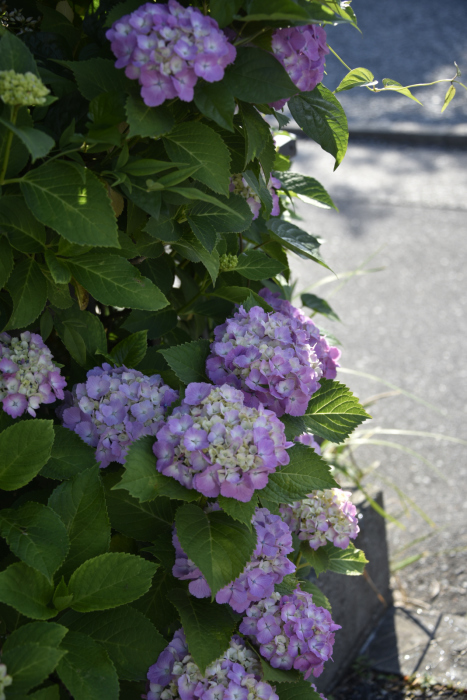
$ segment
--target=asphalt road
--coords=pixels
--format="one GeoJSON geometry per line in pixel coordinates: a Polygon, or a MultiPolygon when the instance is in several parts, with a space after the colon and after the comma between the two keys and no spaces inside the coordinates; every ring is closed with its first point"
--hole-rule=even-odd
{"type": "MultiPolygon", "coordinates": [[[[327,28],[328,42],[351,68],[364,67],[370,69],[381,86],[383,78],[389,78],[406,85],[455,76],[454,60],[464,73],[460,79],[467,85],[467,0],[446,0],[442,3],[435,0],[353,0],[352,6],[357,15],[361,33],[341,25],[327,28]]],[[[363,87],[339,94],[352,126],[368,125],[381,127],[396,122],[416,122],[422,125],[443,128],[467,123],[467,92],[460,88],[454,100],[442,116],[440,112],[447,86],[439,85],[432,88],[418,88],[413,91],[423,104],[423,108],[408,98],[393,94],[373,94],[363,87]]],[[[327,75],[323,83],[333,91],[347,71],[331,54],[327,62],[327,75]]]]}
{"type": "MultiPolygon", "coordinates": [[[[328,190],[341,211],[337,213],[302,204],[298,208],[304,229],[325,239],[321,252],[328,265],[338,274],[364,267],[385,269],[352,277],[338,292],[339,283],[329,282],[310,291],[328,299],[343,323],[317,317],[316,321],[337,336],[343,345],[342,367],[383,378],[438,408],[438,411],[402,395],[382,399],[371,407],[372,427],[429,432],[467,440],[466,419],[467,369],[463,363],[467,346],[467,273],[465,264],[467,249],[467,173],[465,152],[376,144],[351,143],[346,158],[334,174],[332,158],[311,141],[299,140],[294,170],[315,176],[328,190]]],[[[407,556],[429,554],[399,572],[397,584],[402,596],[420,602],[424,610],[435,605],[448,612],[463,615],[467,612],[467,447],[446,440],[379,434],[374,438],[396,442],[423,455],[433,467],[407,453],[387,447],[371,446],[359,447],[356,456],[362,467],[379,464],[367,482],[383,486],[388,510],[403,523],[403,530],[389,523],[388,532],[391,556],[400,562],[407,556]],[[438,525],[435,530],[412,507],[405,511],[388,479],[405,492],[438,525]]],[[[294,257],[292,267],[300,292],[331,273],[312,262],[294,257]]],[[[384,385],[349,373],[340,376],[362,399],[389,390],[384,385]]]]}

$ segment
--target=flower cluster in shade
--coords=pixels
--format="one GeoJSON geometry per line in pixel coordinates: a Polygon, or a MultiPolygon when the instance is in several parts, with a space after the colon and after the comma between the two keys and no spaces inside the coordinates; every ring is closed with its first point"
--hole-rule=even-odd
{"type": "Polygon", "coordinates": [[[43,105],[46,101],[46,97],[50,92],[38,76],[31,72],[22,73],[18,73],[13,70],[0,71],[0,97],[4,104],[19,106],[43,105]]]}
{"type": "Polygon", "coordinates": [[[311,492],[305,499],[295,502],[290,505],[281,505],[280,510],[283,519],[300,540],[307,541],[312,549],[316,550],[329,542],[342,549],[346,549],[349,545],[350,539],[355,539],[359,532],[358,519],[355,505],[350,501],[351,493],[337,488],[327,490],[311,492]]]}
{"type": "Polygon", "coordinates": [[[334,623],[328,610],[313,603],[312,595],[297,588],[291,595],[282,595],[274,592],[270,597],[250,606],[238,630],[260,645],[260,654],[268,660],[272,667],[284,670],[295,669],[303,673],[306,680],[312,673],[316,677],[321,674],[325,662],[333,657],[334,632],[341,627],[334,623]]]}
{"type": "Polygon", "coordinates": [[[188,102],[193,100],[195,85],[199,77],[211,83],[222,80],[226,66],[234,61],[237,51],[217,25],[216,21],[193,7],[184,8],[175,0],[169,0],[168,4],[148,2],[130,14],[118,19],[105,34],[117,59],[116,68],[124,68],[128,78],[138,80],[141,86],[141,96],[147,106],[159,106],[166,100],[177,97],[188,102]]]}
{"type": "MultiPolygon", "coordinates": [[[[288,527],[279,516],[271,514],[266,508],[257,508],[252,520],[257,536],[257,545],[250,560],[241,574],[232,582],[216,593],[216,601],[220,604],[227,603],[238,613],[244,612],[252,602],[256,602],[271,595],[274,590],[274,585],[282,582],[285,576],[295,571],[295,566],[286,555],[293,551],[292,534],[288,527]]],[[[176,559],[172,572],[175,577],[182,580],[190,580],[189,587],[190,593],[198,598],[211,596],[211,590],[205,578],[199,569],[187,556],[180,545],[176,532],[174,532],[173,541],[176,551],[176,559]]]]}
{"type": "Polygon", "coordinates": [[[154,435],[161,426],[168,407],[178,398],[178,392],[164,384],[160,375],[145,376],[139,371],[122,367],[113,367],[105,362],[101,367],[97,367],[87,372],[87,381],[74,386],[72,393],[66,392],[66,402],[59,410],[64,426],[74,431],[82,440],[96,449],[96,460],[100,462],[102,468],[107,467],[112,460],[124,464],[129,445],[144,435],[154,435]]]}
{"type": "Polygon", "coordinates": [[[5,700],[5,691],[4,693],[5,688],[10,686],[13,682],[13,678],[7,673],[7,668],[5,664],[0,663],[0,700],[5,700]]]}
{"type": "MultiPolygon", "coordinates": [[[[312,91],[322,80],[324,75],[325,57],[329,52],[326,42],[326,34],[324,29],[316,24],[295,27],[277,29],[272,36],[272,49],[275,56],[283,65],[292,81],[301,92],[312,91]]],[[[271,104],[275,109],[281,109],[288,100],[284,99],[271,104]]]]}
{"type": "Polygon", "coordinates": [[[163,474],[174,478],[187,488],[193,488],[208,497],[224,496],[248,503],[254,491],[265,487],[269,476],[278,466],[288,464],[289,458],[286,450],[294,444],[286,441],[284,427],[273,412],[261,406],[256,408],[245,406],[243,393],[230,385],[216,386],[205,383],[192,383],[187,386],[184,399],[156,434],[157,440],[153,447],[157,460],[157,469],[163,474]]]}
{"type": "MultiPolygon", "coordinates": [[[[248,183],[242,173],[231,175],[229,188],[230,192],[240,195],[246,200],[253,215],[253,220],[258,218],[261,207],[261,200],[259,196],[248,183]]],[[[279,216],[280,212],[279,199],[276,190],[281,188],[281,181],[271,175],[267,184],[267,188],[272,198],[272,209],[270,213],[271,216],[279,216]]]]}
{"type": "Polygon", "coordinates": [[[149,691],[145,698],[150,700],[279,700],[274,688],[268,683],[261,680],[261,668],[256,654],[248,648],[239,636],[233,635],[228,648],[222,656],[207,667],[203,675],[189,653],[183,629],[179,629],[175,634],[171,642],[158,658],[155,664],[148,670],[149,691]]]}
{"type": "Polygon", "coordinates": [[[3,410],[13,418],[17,418],[27,411],[32,417],[36,416],[36,411],[42,403],[47,404],[53,403],[57,399],[63,399],[66,380],[60,375],[60,370],[53,362],[53,356],[50,350],[44,343],[40,335],[26,331],[18,338],[12,337],[6,333],[0,333],[0,398],[3,404],[3,410]]]}
{"type": "Polygon", "coordinates": [[[216,384],[228,383],[244,392],[246,404],[256,406],[262,404],[280,416],[286,413],[295,416],[304,415],[311,396],[320,388],[319,378],[334,378],[336,374],[337,360],[340,354],[337,348],[330,347],[313,322],[287,301],[279,300],[266,289],[260,292],[275,311],[269,313],[258,306],[245,311],[242,305],[234,315],[214,330],[215,341],[211,345],[211,354],[207,360],[206,367],[209,378],[216,384]]]}

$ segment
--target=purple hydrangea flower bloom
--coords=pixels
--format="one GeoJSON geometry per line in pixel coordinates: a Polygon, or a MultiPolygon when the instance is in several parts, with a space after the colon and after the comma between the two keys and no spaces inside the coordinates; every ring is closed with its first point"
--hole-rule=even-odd
{"type": "Polygon", "coordinates": [[[161,426],[168,407],[178,398],[178,392],[165,385],[160,375],[146,376],[136,370],[130,370],[123,366],[118,368],[105,363],[100,367],[96,367],[87,373],[87,381],[74,387],[72,392],[66,392],[65,402],[57,411],[65,427],[77,433],[84,442],[96,448],[96,458],[102,468],[107,467],[113,460],[124,465],[129,444],[145,435],[154,435],[161,426]]]}
{"type": "MultiPolygon", "coordinates": [[[[295,571],[295,566],[287,556],[293,550],[292,535],[288,527],[279,516],[273,515],[265,508],[257,508],[252,519],[257,535],[257,545],[252,557],[239,577],[216,593],[216,601],[221,604],[227,603],[237,612],[244,612],[252,602],[256,602],[271,595],[274,590],[274,585],[282,582],[285,576],[295,571]]],[[[173,541],[176,552],[176,558],[172,573],[177,578],[190,581],[189,590],[196,598],[209,597],[212,593],[202,573],[183,551],[175,531],[174,530],[173,541]]],[[[220,510],[217,503],[211,509],[220,510]]]]}
{"type": "Polygon", "coordinates": [[[297,416],[305,413],[310,398],[320,387],[319,381],[321,377],[332,379],[336,376],[337,360],[341,353],[336,347],[330,347],[313,322],[289,302],[281,299],[264,288],[260,293],[275,311],[268,313],[259,307],[254,307],[247,312],[241,307],[236,314],[214,330],[215,342],[211,344],[211,353],[206,364],[208,376],[216,384],[228,383],[244,392],[246,405],[257,406],[262,404],[280,416],[286,413],[297,416]]]}
{"type": "Polygon", "coordinates": [[[227,384],[220,387],[201,383],[188,384],[185,398],[156,434],[157,440],[152,449],[157,458],[157,469],[164,475],[173,477],[189,489],[194,488],[207,497],[215,497],[220,494],[245,502],[250,500],[255,489],[262,489],[267,485],[268,477],[278,466],[287,464],[290,460],[286,451],[293,443],[286,441],[283,425],[272,412],[259,405],[255,408],[246,406],[242,392],[227,384]]]}
{"type": "Polygon", "coordinates": [[[118,19],[106,33],[116,60],[116,68],[124,68],[128,78],[137,79],[142,87],[141,95],[146,105],[153,107],[161,105],[165,100],[178,97],[183,101],[192,102],[194,94],[194,87],[199,77],[209,82],[221,81],[226,67],[235,60],[236,50],[213,18],[203,15],[196,7],[185,8],[174,0],[169,0],[168,4],[146,3],[130,14],[118,19]]]}
{"type": "Polygon", "coordinates": [[[355,505],[351,501],[351,492],[335,488],[323,491],[315,491],[309,494],[305,499],[295,502],[290,505],[280,505],[281,517],[300,540],[307,541],[312,549],[316,550],[329,542],[342,549],[346,549],[349,545],[350,539],[355,539],[359,532],[358,519],[355,505]]]}
{"type": "Polygon", "coordinates": [[[149,700],[245,700],[279,700],[274,687],[261,679],[261,668],[257,655],[245,645],[244,641],[237,635],[233,636],[227,649],[222,656],[207,667],[203,676],[189,653],[183,629],[179,629],[175,634],[173,639],[148,672],[148,693],[142,698],[149,700]]]}
{"type": "MultiPolygon", "coordinates": [[[[291,79],[300,91],[312,91],[322,80],[324,75],[325,57],[329,52],[326,42],[326,34],[324,29],[317,25],[308,25],[304,26],[285,28],[276,30],[272,37],[272,49],[275,56],[285,68],[291,79]]],[[[281,109],[288,100],[284,99],[270,104],[274,109],[281,109]]]]}
{"type": "MultiPolygon", "coordinates": [[[[261,201],[259,195],[255,193],[241,173],[231,175],[229,187],[230,192],[240,195],[246,200],[253,215],[253,220],[258,218],[261,208],[261,201]]],[[[267,186],[272,198],[272,209],[270,213],[271,216],[279,216],[280,212],[279,196],[276,191],[281,188],[281,182],[275,177],[271,175],[267,184],[267,186]]]]}
{"type": "Polygon", "coordinates": [[[334,632],[341,627],[334,623],[329,612],[313,603],[311,594],[301,591],[298,586],[292,595],[282,595],[274,592],[270,597],[250,606],[238,630],[260,645],[260,654],[269,660],[272,667],[287,670],[293,668],[303,672],[305,680],[313,673],[315,677],[319,676],[323,669],[324,662],[332,658],[332,652],[334,641],[334,632]]]}
{"type": "Polygon", "coordinates": [[[0,400],[3,404],[3,410],[15,419],[27,411],[32,417],[36,417],[36,411],[42,403],[48,404],[53,402],[57,399],[63,399],[66,380],[61,376],[59,368],[53,363],[53,356],[50,350],[44,343],[41,336],[28,331],[21,334],[19,338],[12,337],[6,333],[0,333],[0,400]]]}

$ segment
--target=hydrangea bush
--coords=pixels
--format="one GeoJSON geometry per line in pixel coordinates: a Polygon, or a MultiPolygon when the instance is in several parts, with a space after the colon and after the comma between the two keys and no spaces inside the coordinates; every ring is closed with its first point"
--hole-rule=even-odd
{"type": "Polygon", "coordinates": [[[347,0],[203,0],[138,4],[138,0],[30,4],[2,11],[0,34],[0,557],[0,693],[11,699],[160,700],[318,700],[312,680],[331,659],[338,624],[312,574],[327,569],[361,575],[367,559],[350,541],[359,531],[348,493],[340,491],[329,464],[319,454],[322,440],[340,444],[369,415],[336,376],[340,353],[317,323],[291,302],[289,258],[294,254],[323,266],[319,240],[300,226],[291,206],[297,196],[322,207],[335,207],[330,195],[311,175],[291,172],[291,161],[276,145],[275,132],[287,127],[289,117],[327,152],[336,168],[344,157],[348,139],[347,121],[336,94],[374,77],[363,68],[346,75],[334,92],[322,84],[328,33],[356,30],[356,17],[347,0]]]}

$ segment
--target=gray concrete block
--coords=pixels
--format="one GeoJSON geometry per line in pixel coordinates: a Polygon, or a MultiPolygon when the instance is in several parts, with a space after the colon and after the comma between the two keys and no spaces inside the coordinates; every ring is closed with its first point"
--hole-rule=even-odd
{"type": "MultiPolygon", "coordinates": [[[[389,585],[390,576],[386,535],[385,519],[375,511],[365,499],[357,496],[354,501],[363,517],[360,520],[360,532],[355,542],[356,547],[364,551],[369,562],[366,568],[367,576],[346,576],[330,572],[323,573],[317,578],[310,578],[326,595],[331,603],[333,620],[343,628],[336,632],[333,658],[333,662],[327,662],[322,675],[315,681],[319,692],[329,692],[337,684],[358,654],[361,647],[386,611],[392,601],[389,585]]],[[[383,507],[383,496],[381,491],[371,495],[378,504],[383,507]]]]}

